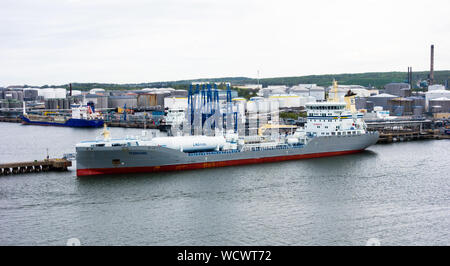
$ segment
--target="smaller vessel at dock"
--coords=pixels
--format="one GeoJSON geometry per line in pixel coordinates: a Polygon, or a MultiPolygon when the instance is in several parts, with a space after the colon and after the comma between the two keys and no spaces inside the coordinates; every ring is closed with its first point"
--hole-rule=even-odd
{"type": "Polygon", "coordinates": [[[56,115],[47,115],[48,113],[47,111],[45,115],[39,115],[27,114],[24,109],[23,115],[21,116],[22,124],[33,125],[54,126],[77,127],[102,127],[104,123],[103,117],[100,114],[93,111],[90,106],[79,106],[71,109],[71,117],[66,116],[58,114],[56,115]]]}

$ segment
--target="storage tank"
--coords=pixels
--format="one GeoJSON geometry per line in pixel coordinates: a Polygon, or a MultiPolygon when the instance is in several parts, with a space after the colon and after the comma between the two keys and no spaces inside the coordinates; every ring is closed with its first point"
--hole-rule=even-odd
{"type": "Polygon", "coordinates": [[[44,99],[52,99],[56,98],[55,91],[53,88],[44,88],[46,89],[42,89],[42,94],[44,97],[44,99]]]}
{"type": "Polygon", "coordinates": [[[97,99],[97,104],[96,108],[100,109],[104,109],[108,108],[108,96],[99,96],[97,99]]]}
{"type": "Polygon", "coordinates": [[[208,151],[217,150],[223,147],[226,142],[224,138],[219,136],[215,137],[205,136],[177,136],[173,137],[157,137],[152,139],[151,142],[157,145],[168,148],[177,150],[181,150],[185,152],[193,152],[208,151]]]}
{"type": "Polygon", "coordinates": [[[188,91],[184,90],[174,90],[176,91],[172,91],[171,96],[180,97],[187,97],[188,95],[188,91]]]}
{"type": "MultiPolygon", "coordinates": [[[[397,96],[399,96],[403,97],[404,92],[405,94],[404,90],[410,90],[410,85],[407,83],[389,83],[384,86],[385,90],[385,93],[397,96]]],[[[410,96],[410,93],[409,94],[410,96]]]]}
{"type": "Polygon", "coordinates": [[[355,97],[355,108],[358,110],[363,109],[367,109],[366,102],[367,104],[367,98],[365,97],[355,97]]]}
{"type": "Polygon", "coordinates": [[[4,94],[5,95],[4,98],[8,100],[12,100],[17,99],[17,92],[15,91],[5,91],[4,94]]]}
{"type": "Polygon", "coordinates": [[[115,108],[119,107],[123,108],[126,105],[127,108],[132,108],[137,107],[137,99],[135,96],[129,95],[124,95],[122,96],[109,96],[108,99],[108,104],[109,108],[115,108]]]}
{"type": "Polygon", "coordinates": [[[424,107],[422,106],[414,106],[413,109],[413,115],[416,116],[422,116],[424,112],[424,107]]]}
{"type": "Polygon", "coordinates": [[[257,101],[256,104],[257,104],[257,108],[259,113],[268,113],[270,110],[270,102],[268,101],[257,101]]]}
{"type": "Polygon", "coordinates": [[[188,99],[184,97],[166,97],[164,100],[164,108],[175,109],[187,109],[188,105],[188,99]]]}
{"type": "Polygon", "coordinates": [[[316,100],[321,101],[325,100],[325,89],[323,87],[317,86],[310,89],[310,96],[312,96],[316,98],[316,100]]]}
{"type": "Polygon", "coordinates": [[[156,97],[157,101],[156,105],[159,106],[164,107],[164,98],[168,97],[169,95],[170,97],[170,93],[165,92],[161,92],[160,91],[156,92],[156,97]]]}
{"type": "Polygon", "coordinates": [[[84,99],[83,104],[87,104],[87,102],[92,102],[94,105],[96,109],[104,109],[108,108],[108,96],[101,95],[95,94],[87,94],[84,99]]]}
{"type": "Polygon", "coordinates": [[[94,88],[90,90],[89,93],[90,94],[101,94],[105,93],[105,89],[99,88],[94,88]]]}
{"type": "Polygon", "coordinates": [[[67,92],[65,88],[55,88],[54,90],[55,94],[55,98],[61,99],[65,99],[67,94],[67,92]]]}
{"type": "Polygon", "coordinates": [[[82,94],[83,93],[79,90],[72,90],[72,96],[77,96],[82,94]]]}
{"type": "Polygon", "coordinates": [[[5,95],[4,94],[6,90],[6,88],[0,87],[0,99],[4,99],[5,95]]]}
{"type": "Polygon", "coordinates": [[[374,109],[374,103],[371,101],[366,101],[366,108],[365,108],[368,112],[372,112],[374,109]]]}
{"type": "Polygon", "coordinates": [[[37,100],[38,96],[38,89],[32,88],[27,88],[23,90],[24,96],[24,100],[27,101],[33,101],[37,100]]]}
{"type": "Polygon", "coordinates": [[[389,94],[383,93],[384,94],[380,94],[373,96],[368,97],[368,100],[374,103],[374,106],[382,106],[384,110],[388,110],[390,109],[389,100],[393,99],[398,98],[397,96],[389,94]]]}
{"type": "Polygon", "coordinates": [[[1,103],[1,108],[7,108],[5,109],[9,108],[9,101],[5,100],[4,99],[1,103]]]}
{"type": "Polygon", "coordinates": [[[444,98],[450,98],[450,91],[448,90],[433,90],[425,93],[425,109],[428,109],[429,104],[429,100],[430,101],[434,99],[446,97],[444,98]]]}
{"type": "Polygon", "coordinates": [[[57,103],[57,109],[63,109],[64,107],[64,99],[56,99],[57,103]]]}
{"type": "Polygon", "coordinates": [[[433,107],[436,106],[440,106],[440,112],[446,112],[444,113],[450,112],[450,98],[442,97],[441,98],[437,98],[429,101],[429,106],[433,107]]]}
{"type": "Polygon", "coordinates": [[[309,89],[301,86],[292,86],[294,87],[290,88],[289,93],[292,94],[300,96],[309,96],[309,89]]]}
{"type": "Polygon", "coordinates": [[[157,104],[157,95],[153,93],[146,93],[138,95],[137,99],[137,103],[138,107],[147,107],[156,106],[157,104]]]}
{"type": "Polygon", "coordinates": [[[445,86],[443,86],[445,85],[436,84],[428,86],[428,91],[444,90],[445,90],[445,86]]]}
{"type": "Polygon", "coordinates": [[[69,100],[70,99],[64,99],[63,104],[63,109],[70,109],[69,100]]]}
{"type": "Polygon", "coordinates": [[[38,97],[41,96],[43,97],[44,95],[44,89],[37,89],[38,93],[38,97]]]}

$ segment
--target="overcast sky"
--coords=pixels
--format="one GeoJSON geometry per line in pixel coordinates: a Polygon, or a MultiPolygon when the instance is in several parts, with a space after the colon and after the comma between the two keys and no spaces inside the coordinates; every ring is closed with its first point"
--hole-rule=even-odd
{"type": "Polygon", "coordinates": [[[261,77],[295,76],[317,74],[405,71],[409,65],[415,70],[429,70],[429,46],[435,43],[435,70],[450,70],[450,0],[439,1],[345,0],[274,1],[240,0],[122,0],[0,0],[0,86],[19,84],[65,84],[71,82],[133,83],[200,78],[239,76],[256,77],[259,69],[261,77]]]}

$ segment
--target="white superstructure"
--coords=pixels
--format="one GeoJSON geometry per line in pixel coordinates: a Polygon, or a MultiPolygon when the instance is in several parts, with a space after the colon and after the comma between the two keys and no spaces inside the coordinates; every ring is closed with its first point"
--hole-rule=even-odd
{"type": "Polygon", "coordinates": [[[363,120],[363,113],[353,113],[348,110],[346,102],[322,102],[320,103],[309,103],[306,105],[307,109],[307,116],[308,122],[306,123],[305,132],[307,136],[323,136],[346,135],[354,135],[365,134],[366,126],[363,120]]]}

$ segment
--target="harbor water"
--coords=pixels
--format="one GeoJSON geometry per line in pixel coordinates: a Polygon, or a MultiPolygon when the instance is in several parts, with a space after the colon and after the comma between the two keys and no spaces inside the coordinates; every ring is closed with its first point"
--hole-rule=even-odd
{"type": "MultiPolygon", "coordinates": [[[[428,140],[372,146],[362,153],[335,157],[180,172],[87,177],[77,178],[73,166],[69,172],[55,172],[0,176],[0,245],[66,245],[67,239],[76,238],[84,245],[365,245],[369,239],[377,239],[381,245],[450,245],[450,140],[428,140]]],[[[95,139],[102,129],[83,129],[31,126],[9,123],[0,123],[1,136],[0,141],[0,163],[43,159],[47,156],[60,157],[65,153],[74,153],[74,145],[80,141],[95,139]]],[[[111,128],[112,137],[124,137],[128,135],[140,135],[140,129],[111,128]]]]}

